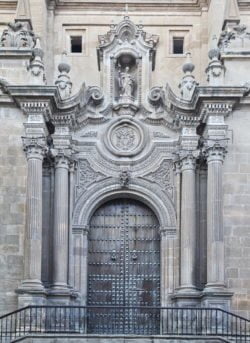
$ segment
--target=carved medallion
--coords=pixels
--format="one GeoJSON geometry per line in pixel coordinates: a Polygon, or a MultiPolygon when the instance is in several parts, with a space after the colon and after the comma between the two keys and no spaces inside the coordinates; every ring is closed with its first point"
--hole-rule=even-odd
{"type": "Polygon", "coordinates": [[[113,131],[111,139],[113,145],[117,150],[124,151],[128,151],[132,150],[138,145],[138,141],[140,137],[138,136],[138,132],[136,132],[135,128],[127,125],[128,124],[126,124],[119,127],[118,127],[113,131]]]}
{"type": "Polygon", "coordinates": [[[142,129],[138,124],[131,120],[126,119],[122,119],[117,122],[110,127],[107,133],[105,140],[106,145],[109,150],[114,154],[124,156],[131,156],[139,153],[143,147],[144,143],[144,133],[142,129]]]}

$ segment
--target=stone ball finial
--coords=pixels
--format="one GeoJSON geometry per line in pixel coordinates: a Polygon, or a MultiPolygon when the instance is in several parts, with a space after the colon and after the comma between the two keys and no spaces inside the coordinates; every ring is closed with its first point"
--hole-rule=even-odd
{"type": "Polygon", "coordinates": [[[190,73],[192,73],[195,68],[195,66],[192,62],[191,58],[191,54],[192,53],[188,52],[186,54],[186,61],[183,66],[182,69],[185,74],[189,72],[190,73]]]}
{"type": "Polygon", "coordinates": [[[216,35],[214,35],[212,41],[212,49],[208,52],[208,56],[210,59],[211,60],[219,60],[220,58],[221,52],[220,54],[220,49],[218,47],[218,40],[216,35]]]}
{"type": "Polygon", "coordinates": [[[67,53],[65,50],[62,54],[62,60],[60,64],[58,65],[58,69],[60,73],[69,73],[69,72],[71,69],[70,65],[68,64],[66,60],[67,53]]]}

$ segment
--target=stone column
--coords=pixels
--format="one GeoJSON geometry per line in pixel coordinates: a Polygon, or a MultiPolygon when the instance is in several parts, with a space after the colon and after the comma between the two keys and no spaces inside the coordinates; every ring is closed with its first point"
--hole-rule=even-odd
{"type": "Polygon", "coordinates": [[[75,182],[74,182],[76,167],[75,161],[71,161],[69,168],[69,263],[68,278],[68,282],[71,288],[73,286],[74,282],[74,273],[73,268],[74,270],[73,253],[73,241],[72,220],[73,214],[74,196],[75,182]]]}
{"type": "Polygon", "coordinates": [[[195,204],[196,196],[195,198],[196,191],[195,178],[196,160],[190,152],[186,157],[182,159],[182,186],[181,209],[181,231],[180,235],[181,247],[181,255],[180,259],[181,263],[180,268],[180,285],[181,291],[195,291],[195,258],[196,236],[196,209],[195,204]]]}
{"type": "Polygon", "coordinates": [[[43,291],[44,288],[41,281],[42,247],[42,166],[44,155],[46,150],[45,145],[45,139],[41,138],[23,138],[24,145],[24,149],[26,153],[28,165],[27,170],[26,216],[26,231],[24,245],[24,279],[19,290],[27,290],[36,292],[43,291]]]}
{"type": "Polygon", "coordinates": [[[58,154],[55,158],[55,184],[54,207],[54,230],[53,253],[54,258],[53,275],[53,289],[56,290],[68,293],[69,290],[68,285],[68,246],[69,224],[69,158],[63,154],[58,154]]]}
{"type": "Polygon", "coordinates": [[[229,115],[232,109],[232,102],[219,103],[205,103],[203,110],[206,115],[206,126],[203,134],[204,144],[204,151],[207,161],[207,283],[204,289],[202,300],[204,306],[208,307],[210,306],[223,308],[227,310],[230,308],[230,303],[233,293],[227,290],[225,285],[224,247],[223,212],[223,163],[225,155],[227,143],[227,131],[228,127],[225,123],[225,117],[229,115]]]}
{"type": "Polygon", "coordinates": [[[74,288],[81,296],[81,305],[85,306],[87,303],[87,287],[88,279],[87,281],[88,253],[88,238],[89,226],[83,227],[73,227],[73,256],[74,274],[73,278],[74,282],[74,288]]]}
{"type": "Polygon", "coordinates": [[[161,306],[168,306],[170,302],[170,298],[173,294],[174,290],[174,259],[175,245],[174,247],[175,241],[175,232],[174,234],[166,228],[161,228],[161,279],[162,277],[161,284],[161,306]]]}
{"type": "Polygon", "coordinates": [[[222,201],[223,197],[222,182],[222,168],[225,152],[225,148],[220,146],[207,148],[208,179],[207,177],[207,283],[206,288],[218,288],[225,287],[224,272],[224,244],[223,221],[223,212],[222,201]]]}

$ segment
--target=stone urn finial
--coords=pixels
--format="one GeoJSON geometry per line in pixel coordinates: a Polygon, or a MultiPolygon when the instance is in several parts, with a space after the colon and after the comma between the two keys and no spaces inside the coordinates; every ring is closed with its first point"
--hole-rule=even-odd
{"type": "Polygon", "coordinates": [[[41,47],[40,40],[37,36],[35,46],[32,51],[33,53],[33,60],[31,61],[29,69],[30,69],[31,73],[31,83],[35,85],[41,85],[45,84],[44,64],[43,61],[44,53],[41,47]]]}
{"type": "Polygon", "coordinates": [[[191,54],[192,53],[188,52],[186,54],[186,60],[184,64],[183,65],[182,69],[184,73],[184,75],[179,85],[180,91],[181,91],[181,95],[184,100],[190,100],[192,96],[193,92],[195,88],[198,84],[195,79],[194,75],[192,74],[195,68],[195,65],[192,63],[191,54]]]}
{"type": "Polygon", "coordinates": [[[223,84],[224,76],[224,67],[220,59],[221,55],[221,51],[219,47],[218,46],[218,41],[217,36],[214,35],[212,40],[211,47],[211,48],[208,53],[208,56],[211,61],[209,63],[208,67],[206,68],[207,80],[210,86],[219,86],[223,84]]]}
{"type": "Polygon", "coordinates": [[[72,83],[69,75],[67,74],[70,72],[71,68],[67,61],[67,53],[64,51],[62,54],[61,62],[59,63],[58,68],[59,74],[55,83],[58,86],[60,94],[62,99],[64,99],[68,98],[71,94],[72,87],[72,83]]]}

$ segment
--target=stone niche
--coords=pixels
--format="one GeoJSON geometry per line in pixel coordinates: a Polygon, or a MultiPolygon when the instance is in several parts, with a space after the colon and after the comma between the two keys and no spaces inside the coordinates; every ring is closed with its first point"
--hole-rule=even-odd
{"type": "Polygon", "coordinates": [[[154,69],[155,61],[156,46],[158,42],[158,36],[154,35],[150,35],[143,31],[141,26],[137,26],[125,16],[124,20],[117,25],[112,25],[110,30],[107,34],[99,36],[98,59],[99,70],[101,70],[102,87],[110,102],[114,103],[114,107],[123,104],[134,104],[135,109],[139,107],[142,102],[146,100],[142,97],[149,92],[151,71],[154,69]]]}

